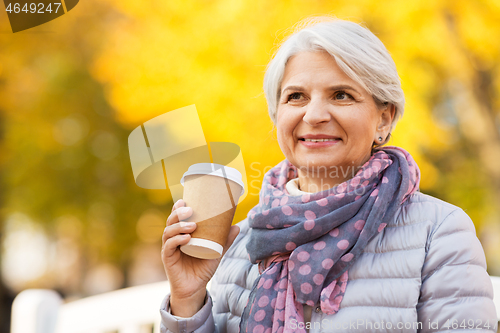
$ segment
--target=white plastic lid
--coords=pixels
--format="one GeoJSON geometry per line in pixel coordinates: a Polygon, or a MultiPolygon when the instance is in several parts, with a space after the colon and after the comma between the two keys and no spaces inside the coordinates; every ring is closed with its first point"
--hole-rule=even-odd
{"type": "Polygon", "coordinates": [[[216,259],[222,256],[223,248],[220,244],[209,240],[198,238],[191,238],[188,243],[180,247],[180,250],[184,253],[190,256],[202,259],[216,259]]]}
{"type": "Polygon", "coordinates": [[[236,169],[234,168],[213,163],[199,163],[189,166],[188,171],[183,174],[180,182],[184,187],[184,180],[186,176],[195,175],[209,175],[216,176],[228,179],[235,182],[241,186],[242,190],[240,195],[243,195],[244,191],[244,186],[241,173],[236,169]]]}

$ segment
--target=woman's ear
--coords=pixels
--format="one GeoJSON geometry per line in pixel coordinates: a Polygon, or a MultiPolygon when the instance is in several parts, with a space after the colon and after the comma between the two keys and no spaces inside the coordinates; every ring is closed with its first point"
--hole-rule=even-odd
{"type": "Polygon", "coordinates": [[[383,108],[379,110],[380,112],[380,116],[375,135],[377,136],[374,140],[375,143],[380,144],[383,142],[385,142],[390,132],[395,113],[395,107],[393,104],[387,103],[383,108]],[[379,140],[380,137],[383,140],[379,140]]]}

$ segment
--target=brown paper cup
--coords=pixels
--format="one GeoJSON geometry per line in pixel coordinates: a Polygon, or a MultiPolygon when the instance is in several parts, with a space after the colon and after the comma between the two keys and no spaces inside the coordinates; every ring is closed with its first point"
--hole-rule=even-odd
{"type": "Polygon", "coordinates": [[[183,177],[184,192],[183,199],[188,207],[192,207],[193,215],[187,221],[197,223],[197,228],[191,235],[191,241],[187,244],[180,247],[181,251],[191,256],[204,259],[212,259],[219,258],[222,254],[224,246],[226,242],[239,198],[243,192],[243,184],[241,180],[241,174],[235,169],[211,163],[199,163],[190,167],[183,177]]]}

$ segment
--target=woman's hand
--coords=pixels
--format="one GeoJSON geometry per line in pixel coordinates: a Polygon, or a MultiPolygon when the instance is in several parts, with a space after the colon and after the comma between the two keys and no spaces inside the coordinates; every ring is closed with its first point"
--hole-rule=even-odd
{"type": "MultiPolygon", "coordinates": [[[[200,310],[203,305],[206,294],[206,285],[214,274],[221,259],[200,259],[189,256],[180,251],[179,246],[187,244],[191,238],[191,234],[196,228],[196,223],[192,222],[181,222],[191,216],[193,212],[190,207],[185,207],[185,202],[181,199],[174,204],[171,215],[167,218],[167,226],[164,231],[162,238],[162,249],[161,254],[162,260],[166,274],[170,283],[171,291],[170,306],[172,314],[182,317],[190,317],[200,310]]],[[[239,232],[239,226],[232,226],[226,243],[224,247],[223,256],[233,242],[239,232]]]]}

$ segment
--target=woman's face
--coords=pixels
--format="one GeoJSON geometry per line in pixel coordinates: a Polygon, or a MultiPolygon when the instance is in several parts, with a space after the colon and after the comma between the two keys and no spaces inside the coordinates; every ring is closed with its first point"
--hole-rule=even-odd
{"type": "Polygon", "coordinates": [[[286,66],[281,87],[281,95],[277,110],[277,136],[280,147],[287,159],[299,169],[299,177],[315,178],[319,177],[331,183],[327,188],[340,183],[352,177],[371,155],[372,143],[378,142],[378,137],[385,139],[389,132],[395,108],[391,105],[385,109],[378,108],[371,94],[344,73],[338,66],[333,57],[323,50],[316,52],[302,52],[290,58],[286,66]]]}

